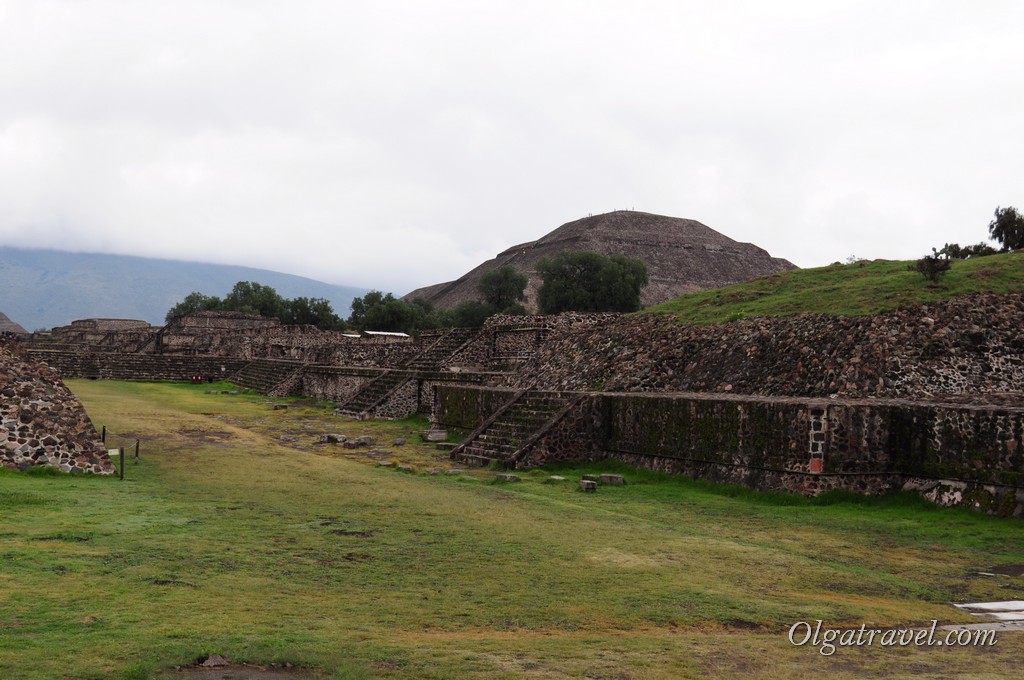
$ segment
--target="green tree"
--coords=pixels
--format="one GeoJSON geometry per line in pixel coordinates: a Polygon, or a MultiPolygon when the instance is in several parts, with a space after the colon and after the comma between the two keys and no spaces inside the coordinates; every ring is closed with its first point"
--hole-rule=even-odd
{"type": "Polygon", "coordinates": [[[286,299],[283,303],[282,324],[303,324],[312,325],[324,330],[339,330],[344,325],[333,309],[329,301],[323,298],[297,297],[293,299],[286,299]]]}
{"type": "Polygon", "coordinates": [[[226,311],[234,311],[260,314],[265,317],[281,319],[284,315],[285,301],[272,287],[253,282],[238,281],[224,299],[222,307],[226,311]]]}
{"type": "Polygon", "coordinates": [[[170,308],[165,317],[165,322],[169,323],[174,319],[179,317],[197,313],[203,311],[210,311],[219,309],[223,303],[218,296],[208,296],[198,292],[192,292],[186,296],[183,300],[170,308]]]}
{"type": "Polygon", "coordinates": [[[427,315],[421,305],[409,303],[394,297],[392,293],[385,294],[380,291],[371,291],[362,297],[354,299],[352,303],[352,313],[349,318],[349,325],[360,330],[370,330],[392,332],[403,332],[411,334],[422,328],[427,315]]]}
{"type": "Polygon", "coordinates": [[[988,228],[991,238],[1002,244],[1002,252],[1024,248],[1024,217],[1013,207],[1001,208],[997,207],[994,213],[994,219],[989,223],[988,228]]]}
{"type": "Polygon", "coordinates": [[[476,300],[467,300],[457,305],[452,311],[453,322],[456,327],[465,328],[475,328],[483,326],[486,319],[495,314],[495,310],[493,306],[487,303],[476,300]]]}
{"type": "Polygon", "coordinates": [[[528,281],[526,276],[510,265],[504,265],[486,272],[482,275],[477,287],[485,302],[496,310],[505,310],[526,299],[525,290],[528,281]]]}
{"type": "Polygon", "coordinates": [[[997,254],[998,250],[983,242],[977,244],[966,246],[961,246],[956,243],[946,243],[943,248],[937,251],[937,255],[943,256],[947,259],[968,259],[974,257],[982,257],[997,254]]]}
{"type": "Polygon", "coordinates": [[[606,311],[629,312],[640,309],[640,292],[648,281],[646,266],[640,261],[620,255],[607,256],[596,252],[564,250],[549,258],[543,258],[537,265],[537,270],[541,275],[543,282],[538,292],[538,308],[543,315],[567,311],[598,312],[606,311]]]}
{"type": "Polygon", "coordinates": [[[343,325],[341,319],[335,314],[329,301],[322,298],[299,297],[294,299],[284,299],[271,287],[252,282],[239,281],[235,284],[231,291],[224,299],[214,296],[208,296],[198,292],[191,293],[169,310],[165,318],[168,323],[174,318],[203,311],[235,311],[260,314],[268,318],[276,318],[284,324],[309,324],[325,330],[340,329],[343,325]]]}

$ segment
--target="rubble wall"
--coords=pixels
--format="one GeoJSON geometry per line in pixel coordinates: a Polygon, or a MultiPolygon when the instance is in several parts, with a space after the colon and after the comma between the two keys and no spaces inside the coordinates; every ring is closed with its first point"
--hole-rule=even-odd
{"type": "Polygon", "coordinates": [[[112,474],[115,469],[97,432],[80,401],[63,383],[58,372],[16,348],[0,345],[0,467],[22,470],[37,466],[49,466],[66,472],[79,473],[112,474]]]}
{"type": "Polygon", "coordinates": [[[584,390],[622,392],[703,392],[812,397],[880,397],[922,399],[963,395],[977,402],[979,394],[996,398],[1008,392],[1007,403],[1021,403],[1024,380],[1024,294],[1002,295],[972,294],[911,307],[872,317],[837,317],[821,314],[750,319],[712,325],[680,324],[670,315],[626,315],[589,327],[558,329],[524,368],[509,378],[508,386],[556,390],[584,390]]]}

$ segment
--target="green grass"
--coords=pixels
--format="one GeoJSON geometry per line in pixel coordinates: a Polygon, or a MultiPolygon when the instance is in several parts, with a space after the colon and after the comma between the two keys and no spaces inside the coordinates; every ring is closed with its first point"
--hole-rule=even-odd
{"type": "Polygon", "coordinates": [[[644,313],[668,313],[687,323],[717,323],[758,316],[786,316],[804,313],[825,313],[842,316],[872,315],[915,304],[920,304],[967,293],[986,292],[1003,294],[1024,291],[1024,253],[1018,252],[954,261],[950,270],[937,284],[933,284],[918,273],[907,269],[911,262],[877,260],[790,271],[719,289],[689,294],[646,309],[644,313]]]}
{"type": "Polygon", "coordinates": [[[430,475],[427,470],[448,465],[444,454],[417,440],[425,421],[361,422],[335,417],[325,406],[293,400],[289,409],[275,412],[265,396],[205,394],[206,386],[68,380],[98,424],[143,440],[141,462],[127,464],[128,479],[0,473],[0,678],[177,678],[172,669],[213,653],[253,664],[292,663],[326,677],[633,678],[965,675],[997,677],[1024,653],[1022,635],[1003,634],[996,647],[982,649],[854,648],[828,658],[787,643],[785,633],[794,622],[822,619],[832,625],[927,625],[931,619],[966,621],[948,602],[1023,597],[1021,578],[977,576],[992,565],[1024,562],[1020,522],[934,508],[906,496],[868,500],[838,494],[819,500],[719,486],[601,463],[521,472],[522,482],[493,485],[494,471],[476,469],[462,476],[430,475]],[[584,472],[624,472],[628,485],[582,494],[575,483],[584,472]],[[374,447],[354,450],[315,442],[325,431],[373,437],[374,447]],[[413,475],[375,465],[382,458],[415,465],[413,475]],[[545,483],[552,472],[568,477],[566,482],[545,483]]]}

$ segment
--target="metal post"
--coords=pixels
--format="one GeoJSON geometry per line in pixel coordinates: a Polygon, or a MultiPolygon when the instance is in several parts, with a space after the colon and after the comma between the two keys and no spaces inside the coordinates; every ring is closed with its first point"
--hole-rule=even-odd
{"type": "Polygon", "coordinates": [[[120,447],[119,449],[121,461],[120,470],[120,480],[124,480],[125,470],[125,457],[124,448],[120,447]]]}
{"type": "Polygon", "coordinates": [[[135,443],[135,464],[138,464],[139,460],[139,455],[140,441],[137,439],[135,443]]]}

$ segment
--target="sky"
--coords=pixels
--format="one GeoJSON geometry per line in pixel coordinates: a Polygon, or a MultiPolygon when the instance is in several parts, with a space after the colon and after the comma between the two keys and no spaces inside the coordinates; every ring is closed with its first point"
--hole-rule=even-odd
{"type": "Polygon", "coordinates": [[[402,294],[420,286],[451,280],[512,245],[537,239],[562,224],[592,214],[628,209],[695,219],[738,241],[751,242],[804,268],[859,258],[912,259],[948,242],[982,242],[996,206],[1024,206],[1024,4],[1016,0],[852,1],[454,0],[0,0],[0,245],[173,258],[257,267],[402,294]]]}

